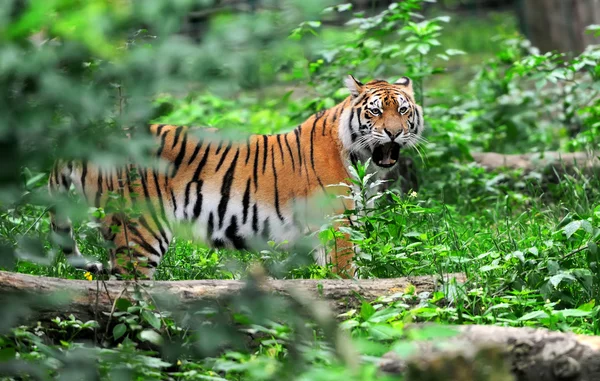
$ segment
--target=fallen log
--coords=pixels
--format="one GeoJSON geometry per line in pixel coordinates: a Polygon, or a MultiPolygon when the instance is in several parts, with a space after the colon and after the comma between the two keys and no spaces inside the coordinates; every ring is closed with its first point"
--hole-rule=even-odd
{"type": "Polygon", "coordinates": [[[591,170],[600,168],[600,161],[595,155],[585,152],[564,153],[558,152],[530,153],[524,154],[502,154],[491,152],[470,153],[475,162],[483,167],[487,170],[495,170],[503,168],[514,169],[521,169],[526,173],[537,171],[541,172],[549,170],[556,171],[559,173],[568,172],[575,170],[591,170]]]}
{"type": "Polygon", "coordinates": [[[464,381],[479,380],[556,381],[560,380],[583,381],[600,380],[600,337],[579,335],[525,327],[521,328],[473,325],[475,326],[453,326],[448,328],[456,331],[456,335],[433,341],[420,341],[414,342],[413,354],[402,359],[395,351],[384,355],[379,365],[381,371],[388,374],[403,374],[407,380],[459,380],[464,381]]]}
{"type": "MultiPolygon", "coordinates": [[[[21,298],[36,297],[36,301],[29,304],[28,310],[19,314],[20,318],[28,318],[30,322],[36,319],[47,320],[59,316],[63,317],[72,314],[81,320],[96,320],[101,324],[106,320],[116,298],[132,298],[133,283],[113,280],[101,281],[69,280],[0,271],[0,303],[6,305],[2,298],[11,295],[21,298]],[[63,295],[57,302],[50,302],[50,295],[63,295]]],[[[359,306],[363,300],[373,300],[380,296],[386,296],[405,291],[409,285],[415,286],[416,292],[435,291],[441,286],[441,276],[415,276],[402,278],[353,280],[349,279],[333,279],[315,280],[309,279],[279,280],[264,279],[259,286],[265,291],[286,296],[295,291],[301,291],[316,299],[325,299],[333,311],[338,314],[359,306]]],[[[169,295],[174,305],[181,309],[201,301],[218,301],[242,291],[248,282],[241,280],[194,280],[192,281],[142,281],[136,282],[152,295],[169,295]]],[[[454,279],[458,282],[465,282],[465,274],[445,274],[443,281],[454,279]]]]}

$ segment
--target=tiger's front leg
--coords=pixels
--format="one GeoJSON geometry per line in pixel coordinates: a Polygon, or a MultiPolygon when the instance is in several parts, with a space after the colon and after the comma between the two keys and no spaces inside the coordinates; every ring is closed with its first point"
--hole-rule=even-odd
{"type": "Polygon", "coordinates": [[[51,229],[54,235],[54,240],[65,255],[68,261],[76,268],[83,269],[91,273],[99,274],[104,272],[104,266],[99,261],[91,261],[85,258],[81,253],[75,240],[72,223],[70,219],[62,214],[62,213],[51,210],[50,213],[51,225],[51,229]]]}
{"type": "Polygon", "coordinates": [[[162,224],[158,219],[143,215],[136,218],[123,218],[112,215],[106,217],[102,223],[102,232],[105,239],[112,245],[109,249],[111,273],[122,276],[127,274],[145,278],[152,279],[155,271],[168,248],[173,235],[166,225],[162,224]]]}
{"type": "MultiPolygon", "coordinates": [[[[333,272],[343,278],[354,278],[356,269],[353,261],[355,253],[355,249],[348,233],[340,232],[340,227],[349,227],[351,222],[349,218],[345,218],[334,222],[333,227],[336,233],[334,246],[327,254],[327,261],[333,265],[333,272]]],[[[354,207],[354,203],[350,200],[343,200],[343,209],[338,210],[338,215],[342,213],[346,210],[352,210],[354,207]]]]}

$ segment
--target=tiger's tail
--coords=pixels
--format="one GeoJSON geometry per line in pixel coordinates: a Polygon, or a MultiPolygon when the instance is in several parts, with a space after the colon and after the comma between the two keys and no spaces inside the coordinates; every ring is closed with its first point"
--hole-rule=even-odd
{"type": "Polygon", "coordinates": [[[63,208],[57,208],[55,203],[60,198],[65,198],[70,190],[76,170],[74,161],[57,161],[54,166],[50,174],[48,184],[48,191],[53,203],[50,207],[49,210],[53,240],[61,249],[66,256],[68,261],[76,268],[84,269],[92,273],[103,273],[103,267],[102,263],[86,260],[81,253],[74,238],[73,224],[63,208]]]}

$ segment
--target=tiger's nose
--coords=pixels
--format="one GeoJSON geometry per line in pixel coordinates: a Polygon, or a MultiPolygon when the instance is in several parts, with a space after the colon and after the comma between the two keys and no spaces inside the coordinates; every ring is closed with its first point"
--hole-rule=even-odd
{"type": "Polygon", "coordinates": [[[384,128],[384,132],[389,136],[392,141],[401,133],[399,132],[395,133],[395,134],[390,131],[386,128],[384,128]]]}

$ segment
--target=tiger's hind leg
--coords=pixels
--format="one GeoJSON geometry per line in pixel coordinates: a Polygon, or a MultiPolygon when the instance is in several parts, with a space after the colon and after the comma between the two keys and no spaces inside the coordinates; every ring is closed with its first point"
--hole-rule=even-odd
{"type": "Polygon", "coordinates": [[[124,219],[114,216],[107,216],[102,223],[102,232],[105,238],[112,246],[109,250],[110,257],[111,273],[122,277],[127,275],[140,277],[152,279],[155,271],[168,248],[173,236],[167,226],[162,224],[157,220],[144,217],[124,219]]]}

